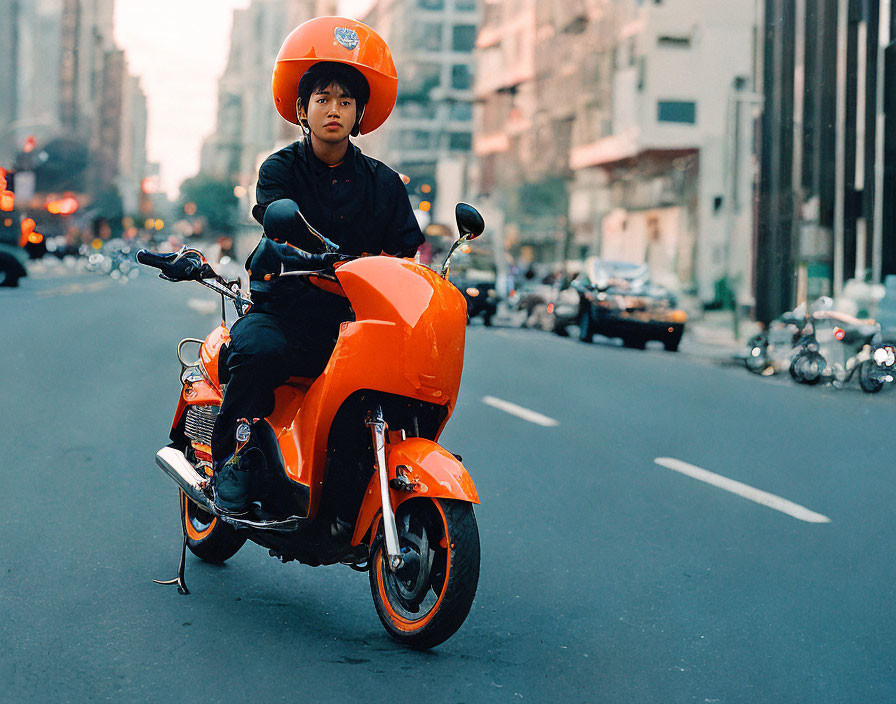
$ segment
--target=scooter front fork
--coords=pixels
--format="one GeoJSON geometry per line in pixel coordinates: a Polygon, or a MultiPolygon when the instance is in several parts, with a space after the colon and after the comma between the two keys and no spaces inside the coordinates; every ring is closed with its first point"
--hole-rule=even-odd
{"type": "Polygon", "coordinates": [[[389,567],[392,572],[401,569],[404,565],[404,560],[399,544],[395,517],[391,504],[389,489],[388,471],[385,454],[386,431],[387,427],[383,415],[382,408],[378,406],[375,411],[371,412],[367,417],[366,424],[371,429],[376,467],[378,472],[381,494],[384,534],[389,567]]]}

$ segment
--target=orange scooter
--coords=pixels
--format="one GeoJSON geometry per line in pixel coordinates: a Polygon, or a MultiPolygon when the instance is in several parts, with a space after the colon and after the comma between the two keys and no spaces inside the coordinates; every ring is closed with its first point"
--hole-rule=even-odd
{"type": "MultiPolygon", "coordinates": [[[[348,298],[356,320],[342,323],[336,346],[323,373],[317,378],[292,378],[275,391],[275,409],[265,420],[254,422],[253,433],[264,454],[264,471],[256,472],[254,491],[266,513],[239,519],[217,513],[213,505],[211,431],[222,400],[226,369],[218,360],[230,334],[223,322],[203,340],[187,338],[177,348],[183,385],[170,434],[171,443],[156,454],[157,463],[178,485],[184,538],[177,579],[159,583],[174,584],[186,595],[184,572],[186,548],[205,561],[221,563],[233,556],[248,539],[268,549],[272,556],[313,566],[340,563],[369,574],[371,594],[381,622],[393,639],[415,648],[430,648],[449,638],[465,621],[477,589],[480,556],[479,537],[472,505],[480,502],[477,491],[460,458],[437,443],[454,408],[461,380],[466,322],[465,298],[447,281],[449,259],[459,245],[480,235],[485,225],[476,209],[462,203],[455,208],[460,235],[439,273],[406,259],[374,255],[342,261],[327,271],[283,273],[279,276],[297,276],[348,298]],[[187,360],[185,348],[198,344],[198,357],[187,360]]],[[[218,277],[198,250],[184,249],[169,256],[140,251],[137,261],[160,269],[162,279],[197,281],[232,300],[240,316],[249,304],[236,283],[218,277]]],[[[331,252],[330,241],[308,227],[331,252]]]]}

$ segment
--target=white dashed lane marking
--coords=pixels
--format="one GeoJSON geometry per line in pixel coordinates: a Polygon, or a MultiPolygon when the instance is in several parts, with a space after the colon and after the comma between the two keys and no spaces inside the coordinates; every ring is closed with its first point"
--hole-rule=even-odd
{"type": "Polygon", "coordinates": [[[789,515],[799,520],[812,523],[830,523],[831,518],[812,511],[805,507],[765,491],[750,486],[677,459],[661,457],[654,460],[656,464],[725,490],[757,503],[789,515]]]}
{"type": "Polygon", "coordinates": [[[559,425],[559,421],[532,410],[504,400],[491,396],[486,396],[481,399],[483,403],[530,422],[545,427],[553,427],[559,425]]]}

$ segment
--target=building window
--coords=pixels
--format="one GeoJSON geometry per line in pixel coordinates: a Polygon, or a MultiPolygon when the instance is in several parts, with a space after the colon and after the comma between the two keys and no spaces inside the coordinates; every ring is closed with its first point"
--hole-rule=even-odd
{"type": "Polygon", "coordinates": [[[472,151],[472,135],[469,133],[451,133],[450,138],[449,147],[451,151],[472,151]]]}
{"type": "Polygon", "coordinates": [[[472,120],[473,114],[473,108],[472,103],[457,101],[450,104],[449,115],[449,119],[453,121],[467,121],[472,120]]]}
{"type": "Polygon", "coordinates": [[[404,70],[399,91],[399,100],[406,100],[427,101],[431,90],[439,86],[441,78],[441,68],[438,64],[424,63],[409,63],[404,70]]]}
{"type": "Polygon", "coordinates": [[[412,101],[404,101],[399,103],[398,110],[398,114],[401,118],[410,119],[428,119],[431,117],[423,103],[412,101]]]}
{"type": "Polygon", "coordinates": [[[459,90],[469,90],[472,86],[472,73],[469,66],[465,64],[460,64],[452,66],[452,88],[459,90]]]}
{"type": "Polygon", "coordinates": [[[687,36],[678,36],[662,35],[657,38],[657,43],[659,47],[666,48],[680,48],[685,49],[691,47],[691,38],[687,36]]]}
{"type": "Polygon", "coordinates": [[[455,8],[458,10],[465,11],[476,10],[476,0],[455,0],[455,8]]]}
{"type": "Polygon", "coordinates": [[[445,6],[444,0],[417,0],[417,4],[421,9],[432,10],[443,10],[445,6]]]}
{"type": "Polygon", "coordinates": [[[657,120],[660,122],[666,122],[692,124],[696,124],[696,103],[693,101],[661,101],[657,102],[657,120]]]}
{"type": "Polygon", "coordinates": [[[428,52],[438,52],[442,50],[442,27],[441,23],[425,22],[414,24],[413,43],[414,46],[428,52]]]}
{"type": "Polygon", "coordinates": [[[473,25],[455,25],[453,28],[453,42],[452,47],[454,51],[459,52],[469,53],[473,51],[475,45],[476,35],[476,27],[473,25]]]}
{"type": "Polygon", "coordinates": [[[430,148],[430,132],[417,130],[418,131],[406,131],[401,133],[399,143],[403,149],[412,150],[425,150],[430,148]]]}

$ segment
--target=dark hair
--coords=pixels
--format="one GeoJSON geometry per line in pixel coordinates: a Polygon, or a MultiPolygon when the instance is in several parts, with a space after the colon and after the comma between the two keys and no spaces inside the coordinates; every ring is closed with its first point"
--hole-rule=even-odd
{"type": "Polygon", "coordinates": [[[355,100],[359,116],[369,99],[370,93],[368,82],[358,70],[351,66],[336,62],[318,62],[310,67],[301,78],[298,87],[298,96],[303,107],[307,110],[311,95],[334,84],[341,88],[347,95],[355,100]]]}

